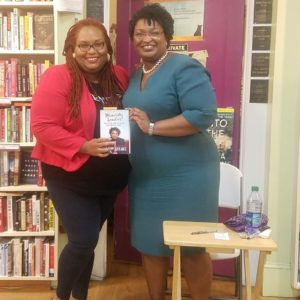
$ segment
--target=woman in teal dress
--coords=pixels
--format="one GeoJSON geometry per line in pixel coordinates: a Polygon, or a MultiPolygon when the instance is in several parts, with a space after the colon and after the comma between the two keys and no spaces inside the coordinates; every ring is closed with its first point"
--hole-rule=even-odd
{"type": "MultiPolygon", "coordinates": [[[[129,193],[132,245],[142,253],[142,259],[150,294],[152,300],[163,300],[169,261],[169,256],[173,254],[163,243],[162,224],[164,220],[204,221],[217,221],[219,177],[219,158],[215,142],[205,130],[213,123],[216,113],[216,100],[207,70],[197,61],[185,55],[168,53],[167,49],[173,34],[173,19],[165,9],[156,3],[144,7],[133,15],[129,25],[129,32],[134,46],[142,61],[141,67],[132,74],[129,87],[123,99],[124,106],[130,109],[131,124],[132,153],[130,157],[132,170],[129,181],[129,193]]],[[[186,248],[182,258],[182,265],[193,299],[208,299],[212,276],[211,260],[204,249],[186,248]]]]}

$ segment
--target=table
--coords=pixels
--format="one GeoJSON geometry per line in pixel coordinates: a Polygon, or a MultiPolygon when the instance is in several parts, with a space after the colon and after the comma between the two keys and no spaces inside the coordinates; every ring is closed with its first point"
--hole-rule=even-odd
{"type": "Polygon", "coordinates": [[[239,249],[243,252],[244,260],[245,281],[246,291],[246,299],[248,300],[252,299],[251,290],[250,271],[249,250],[259,250],[259,259],[256,277],[256,281],[254,291],[254,300],[259,299],[261,292],[263,280],[263,271],[266,255],[277,249],[277,245],[271,238],[265,239],[258,237],[250,239],[242,239],[237,232],[232,231],[222,223],[195,222],[175,221],[164,221],[163,225],[164,243],[174,250],[172,294],[172,300],[177,300],[181,299],[181,278],[180,247],[205,247],[208,252],[229,253],[234,251],[234,249],[239,249]],[[192,235],[191,233],[197,231],[203,231],[213,231],[215,230],[220,233],[228,232],[229,236],[229,240],[216,240],[214,237],[214,233],[196,234],[192,235]]]}

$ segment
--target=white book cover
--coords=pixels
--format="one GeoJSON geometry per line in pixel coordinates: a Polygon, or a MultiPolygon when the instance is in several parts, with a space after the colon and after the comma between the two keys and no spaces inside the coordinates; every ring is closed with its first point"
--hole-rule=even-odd
{"type": "Polygon", "coordinates": [[[129,112],[128,110],[104,109],[100,111],[100,137],[105,138],[109,138],[116,143],[111,153],[114,154],[130,154],[131,150],[130,135],[129,112]]]}

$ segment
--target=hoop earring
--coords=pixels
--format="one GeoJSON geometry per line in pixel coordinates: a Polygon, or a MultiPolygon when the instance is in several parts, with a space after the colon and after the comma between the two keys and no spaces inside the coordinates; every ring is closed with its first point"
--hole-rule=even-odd
{"type": "Polygon", "coordinates": [[[110,54],[108,52],[107,54],[107,61],[109,62],[111,58],[110,54]]]}

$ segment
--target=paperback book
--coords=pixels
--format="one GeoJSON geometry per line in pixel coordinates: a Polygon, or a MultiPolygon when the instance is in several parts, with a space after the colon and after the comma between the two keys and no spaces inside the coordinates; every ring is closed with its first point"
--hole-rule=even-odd
{"type": "Polygon", "coordinates": [[[100,111],[100,137],[105,138],[110,138],[114,143],[114,148],[111,152],[111,154],[130,154],[130,134],[129,115],[129,111],[127,110],[108,109],[104,109],[100,111]]]}

